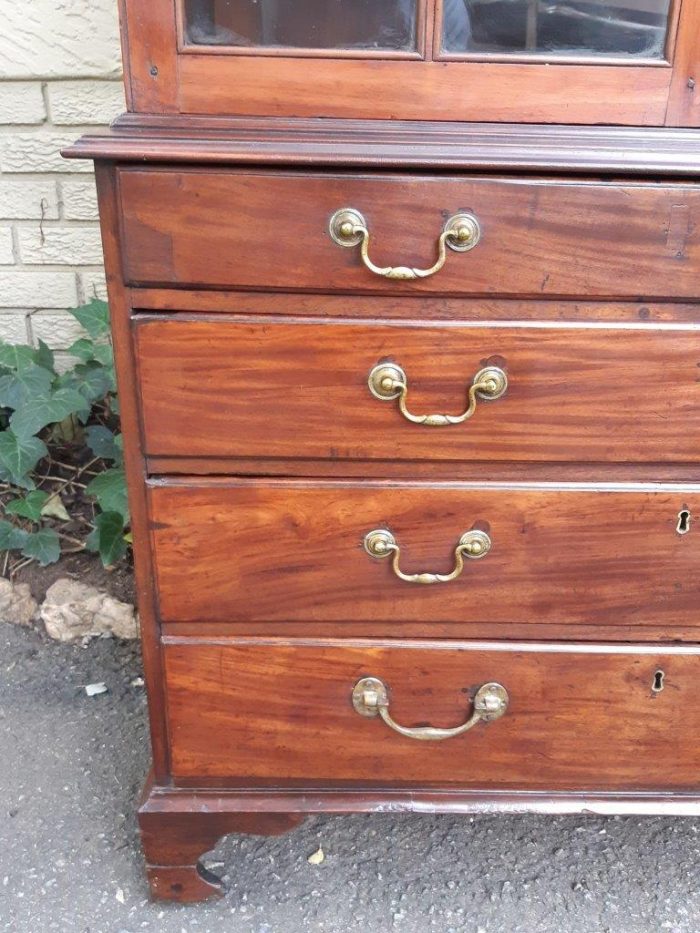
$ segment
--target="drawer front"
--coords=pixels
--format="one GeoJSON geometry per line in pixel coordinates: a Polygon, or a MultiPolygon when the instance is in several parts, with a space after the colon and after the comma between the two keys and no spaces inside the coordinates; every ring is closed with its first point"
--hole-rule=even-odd
{"type": "MultiPolygon", "coordinates": [[[[454,785],[477,788],[641,790],[697,789],[700,764],[698,681],[699,657],[697,649],[583,648],[546,645],[521,646],[407,642],[398,647],[379,643],[189,643],[180,639],[164,646],[172,768],[175,779],[220,778],[243,781],[360,782],[370,785],[454,785]],[[498,682],[507,692],[507,707],[501,718],[479,722],[462,734],[428,742],[398,733],[378,716],[363,716],[353,708],[353,689],[363,678],[379,679],[386,689],[388,705],[384,709],[399,727],[426,726],[448,729],[465,724],[473,716],[477,691],[487,683],[498,682]]],[[[500,693],[487,708],[503,712],[505,696],[500,693]]],[[[372,699],[360,687],[356,695],[360,710],[372,699]]]]}
{"type": "Polygon", "coordinates": [[[700,601],[700,538],[692,518],[700,513],[700,491],[691,487],[680,491],[557,489],[517,486],[356,481],[332,482],[229,480],[191,481],[152,481],[148,490],[161,617],[169,622],[424,622],[429,633],[430,622],[535,623],[602,625],[696,626],[700,601]],[[401,553],[378,553],[376,542],[392,545],[389,538],[375,537],[372,557],[363,543],[370,531],[390,532],[401,553]],[[462,571],[448,582],[409,582],[396,574],[454,574],[462,558],[462,571]],[[485,532],[491,549],[479,558],[469,549],[485,532]],[[681,511],[685,516],[686,534],[677,531],[681,511]],[[470,537],[457,555],[462,534],[470,537]]]}
{"type": "Polygon", "coordinates": [[[243,171],[119,169],[125,273],[127,283],[364,292],[562,296],[697,296],[700,265],[700,188],[684,184],[635,184],[405,175],[284,174],[243,171]],[[439,239],[448,218],[464,212],[476,216],[480,230],[479,244],[464,253],[447,248],[445,265],[438,273],[412,281],[390,279],[370,272],[361,262],[359,246],[340,246],[329,236],[329,218],[345,207],[361,213],[370,238],[368,257],[376,266],[429,269],[439,257],[439,239]]]}
{"type": "Polygon", "coordinates": [[[284,323],[265,321],[183,321],[176,318],[143,322],[136,327],[146,453],[158,456],[267,457],[387,460],[643,462],[699,462],[700,452],[700,330],[692,328],[556,327],[441,324],[284,323]],[[468,393],[478,373],[496,365],[508,375],[506,392],[495,400],[477,392],[472,416],[460,423],[437,427],[411,422],[400,410],[395,390],[389,389],[386,401],[374,396],[368,386],[368,375],[386,360],[400,365],[405,377],[407,414],[416,417],[443,413],[459,416],[469,412],[468,393]]]}

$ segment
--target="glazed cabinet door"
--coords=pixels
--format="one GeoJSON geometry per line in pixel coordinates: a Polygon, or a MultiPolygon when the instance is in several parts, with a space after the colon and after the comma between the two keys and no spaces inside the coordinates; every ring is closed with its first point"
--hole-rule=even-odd
{"type": "Polygon", "coordinates": [[[418,25],[419,0],[299,0],[292,4],[277,0],[183,0],[183,38],[185,45],[205,48],[220,47],[257,52],[278,50],[289,53],[318,51],[333,54],[340,52],[375,52],[408,53],[417,51],[418,25]]]}
{"type": "Polygon", "coordinates": [[[294,4],[277,0],[153,0],[146,12],[139,0],[123,0],[131,109],[138,111],[228,115],[652,125],[697,125],[700,121],[694,88],[695,67],[698,63],[698,5],[690,0],[300,0],[294,4]]]}

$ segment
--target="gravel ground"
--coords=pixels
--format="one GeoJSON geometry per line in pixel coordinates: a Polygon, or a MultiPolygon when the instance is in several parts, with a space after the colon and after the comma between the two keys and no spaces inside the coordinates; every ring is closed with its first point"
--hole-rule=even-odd
{"type": "Polygon", "coordinates": [[[147,768],[148,748],[144,689],[138,685],[139,659],[134,647],[100,639],[85,648],[51,644],[35,632],[0,624],[0,930],[15,933],[136,933],[143,930],[161,933],[336,933],[404,931],[408,933],[630,933],[700,932],[700,820],[575,817],[488,817],[468,818],[389,815],[312,819],[296,832],[274,839],[228,837],[208,859],[231,885],[227,897],[217,903],[186,907],[148,902],[133,807],[147,768]],[[110,693],[88,699],[83,686],[102,680],[110,693]],[[315,867],[306,860],[322,844],[327,860],[315,867]]]}

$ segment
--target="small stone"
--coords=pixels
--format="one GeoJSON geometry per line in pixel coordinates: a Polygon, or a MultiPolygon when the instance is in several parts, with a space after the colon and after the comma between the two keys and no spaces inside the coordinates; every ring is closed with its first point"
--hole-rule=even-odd
{"type": "Polygon", "coordinates": [[[22,583],[14,584],[8,579],[0,578],[0,620],[10,623],[28,627],[37,616],[38,606],[37,602],[33,599],[29,585],[22,583]]]}
{"type": "Polygon", "coordinates": [[[307,858],[308,863],[312,865],[319,865],[323,863],[325,859],[325,854],[322,847],[319,846],[317,850],[307,858]]]}
{"type": "Polygon", "coordinates": [[[104,694],[108,692],[108,688],[104,682],[95,683],[86,685],[84,689],[88,697],[93,697],[99,695],[104,694]]]}
{"type": "Polygon", "coordinates": [[[131,604],[122,602],[91,586],[62,577],[47,590],[46,598],[40,609],[40,616],[50,637],[63,642],[69,642],[91,637],[112,636],[127,640],[138,638],[138,624],[135,609],[131,604]]]}

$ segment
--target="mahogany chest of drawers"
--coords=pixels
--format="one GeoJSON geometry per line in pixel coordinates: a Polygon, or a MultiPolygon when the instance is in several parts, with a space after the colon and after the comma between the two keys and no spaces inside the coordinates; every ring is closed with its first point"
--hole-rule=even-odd
{"type": "MultiPolygon", "coordinates": [[[[123,418],[155,763],[139,813],[153,895],[195,901],[221,889],[198,860],[226,832],[280,833],[312,814],[391,810],[700,813],[700,224],[700,114],[690,86],[699,55],[696,5],[656,3],[643,54],[628,44],[641,28],[630,0],[612,58],[594,36],[559,63],[536,45],[487,55],[446,3],[430,0],[379,5],[392,28],[368,45],[354,46],[352,15],[337,38],[319,0],[300,6],[295,24],[253,22],[250,4],[125,0],[122,11],[130,111],[108,133],[83,139],[65,155],[95,158],[123,418]],[[314,40],[296,35],[312,14],[325,24],[314,40]],[[501,76],[515,91],[506,102],[494,91],[501,76]]],[[[485,46],[486,12],[470,0],[470,32],[485,46]]],[[[565,27],[544,17],[537,29],[556,38],[565,27]]]]}

